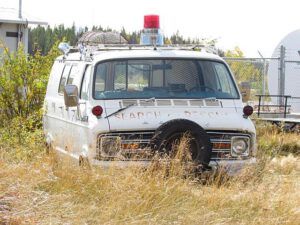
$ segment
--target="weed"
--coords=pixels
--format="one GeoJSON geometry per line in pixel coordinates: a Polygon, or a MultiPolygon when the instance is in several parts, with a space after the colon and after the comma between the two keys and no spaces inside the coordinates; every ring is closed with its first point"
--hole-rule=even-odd
{"type": "MultiPolygon", "coordinates": [[[[267,149],[263,148],[258,148],[259,161],[258,165],[246,167],[238,176],[229,178],[220,173],[211,176],[205,184],[201,183],[198,178],[186,175],[186,163],[188,159],[186,151],[188,142],[184,140],[179,146],[182,152],[168,163],[162,160],[155,161],[149,168],[134,167],[120,168],[113,166],[108,169],[93,167],[89,170],[84,170],[65,159],[58,163],[52,155],[37,153],[38,157],[28,160],[10,160],[11,155],[1,158],[0,169],[0,198],[9,196],[9,210],[0,212],[0,217],[15,224],[140,224],[296,224],[300,217],[299,207],[300,203],[299,181],[300,175],[299,158],[291,155],[287,156],[278,155],[272,158],[269,152],[259,153],[267,149]]],[[[282,135],[272,131],[263,133],[268,138],[272,135],[282,135]]],[[[260,135],[260,142],[265,137],[260,135]]],[[[27,159],[27,153],[22,156],[27,159]]]]}

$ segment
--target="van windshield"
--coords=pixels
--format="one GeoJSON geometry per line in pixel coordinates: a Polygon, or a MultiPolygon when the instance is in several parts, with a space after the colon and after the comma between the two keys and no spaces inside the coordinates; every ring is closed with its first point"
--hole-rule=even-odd
{"type": "Polygon", "coordinates": [[[133,60],[117,60],[100,63],[95,67],[93,90],[94,99],[108,99],[153,98],[207,98],[232,99],[239,98],[237,90],[227,66],[223,62],[204,60],[180,59],[150,59],[148,60],[137,59],[133,60]]]}

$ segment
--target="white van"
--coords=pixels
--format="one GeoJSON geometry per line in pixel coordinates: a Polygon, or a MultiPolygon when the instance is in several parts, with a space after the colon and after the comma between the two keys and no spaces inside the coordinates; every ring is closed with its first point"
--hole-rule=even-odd
{"type": "Polygon", "coordinates": [[[225,61],[217,55],[185,48],[159,47],[137,47],[107,48],[103,46],[84,55],[78,52],[58,57],[55,61],[50,75],[44,104],[45,110],[43,121],[47,144],[60,153],[67,155],[75,159],[80,163],[84,161],[94,164],[107,165],[112,161],[122,164],[150,162],[154,153],[159,152],[169,153],[173,142],[181,137],[187,131],[191,137],[190,145],[192,160],[204,166],[214,168],[218,165],[225,165],[231,168],[236,168],[253,161],[256,137],[255,128],[249,117],[253,110],[250,106],[244,106],[237,85],[231,72],[225,61]]]}

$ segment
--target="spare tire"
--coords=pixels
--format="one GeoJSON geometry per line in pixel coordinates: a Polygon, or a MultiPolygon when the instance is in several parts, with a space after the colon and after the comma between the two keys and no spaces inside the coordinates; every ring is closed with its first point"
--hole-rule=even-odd
{"type": "Polygon", "coordinates": [[[183,136],[183,135],[187,133],[191,139],[190,140],[190,152],[193,162],[203,165],[207,169],[211,158],[212,150],[212,144],[208,135],[202,127],[195,123],[189,120],[183,119],[176,119],[167,122],[163,124],[156,130],[154,135],[152,138],[150,143],[153,150],[160,153],[170,153],[172,150],[173,143],[180,140],[183,136]]]}

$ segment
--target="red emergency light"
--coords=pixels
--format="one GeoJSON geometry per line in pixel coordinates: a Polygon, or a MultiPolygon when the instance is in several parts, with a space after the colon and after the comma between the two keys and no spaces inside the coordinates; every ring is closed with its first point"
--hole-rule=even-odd
{"type": "Polygon", "coordinates": [[[159,17],[158,15],[145,15],[144,18],[144,29],[158,29],[160,28],[159,17]]]}

